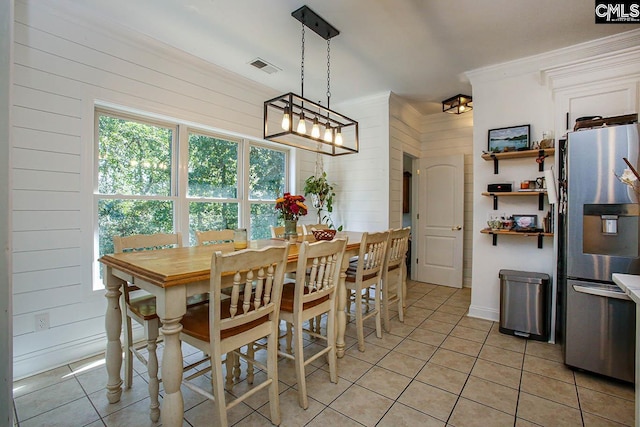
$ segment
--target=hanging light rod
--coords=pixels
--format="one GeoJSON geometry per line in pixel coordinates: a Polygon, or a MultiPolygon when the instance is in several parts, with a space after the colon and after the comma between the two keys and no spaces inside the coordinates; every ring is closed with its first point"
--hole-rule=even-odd
{"type": "Polygon", "coordinates": [[[301,66],[301,94],[297,95],[290,92],[264,102],[264,138],[282,144],[326,155],[337,156],[348,154],[358,153],[359,147],[358,122],[342,114],[330,109],[330,39],[341,33],[339,31],[305,5],[290,14],[302,23],[301,66]],[[327,41],[327,101],[325,107],[304,97],[305,27],[310,29],[327,41]],[[308,132],[307,121],[312,125],[308,132]]]}
{"type": "Polygon", "coordinates": [[[291,15],[307,27],[326,40],[328,40],[340,34],[338,30],[317,14],[311,9],[305,5],[294,11],[291,15]]]}

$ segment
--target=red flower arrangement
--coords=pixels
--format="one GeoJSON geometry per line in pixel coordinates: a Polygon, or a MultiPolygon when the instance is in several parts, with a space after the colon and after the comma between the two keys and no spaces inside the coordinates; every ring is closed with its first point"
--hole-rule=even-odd
{"type": "Polygon", "coordinates": [[[307,206],[303,203],[306,199],[300,195],[292,195],[289,193],[285,193],[282,197],[277,199],[276,202],[275,209],[280,211],[282,217],[286,220],[297,220],[301,216],[306,215],[308,210],[307,206]]]}

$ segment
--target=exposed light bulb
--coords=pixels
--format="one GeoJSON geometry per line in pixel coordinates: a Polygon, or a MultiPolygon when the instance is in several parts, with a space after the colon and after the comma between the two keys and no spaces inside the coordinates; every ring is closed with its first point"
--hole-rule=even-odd
{"type": "Polygon", "coordinates": [[[283,130],[288,130],[290,126],[290,111],[288,107],[285,107],[281,126],[283,130]]]}
{"type": "Polygon", "coordinates": [[[341,127],[337,127],[336,132],[335,140],[335,144],[341,146],[343,145],[343,138],[341,132],[341,127]]]}
{"type": "Polygon", "coordinates": [[[297,133],[304,134],[306,134],[306,123],[304,115],[304,113],[302,113],[301,112],[300,117],[297,127],[297,133]]]}
{"type": "Polygon", "coordinates": [[[324,135],[324,141],[328,142],[332,142],[333,138],[332,131],[330,125],[327,124],[324,135]]]}
{"type": "Polygon", "coordinates": [[[315,117],[313,121],[313,124],[311,132],[311,136],[314,138],[319,138],[320,136],[320,132],[319,125],[317,117],[315,117]]]}

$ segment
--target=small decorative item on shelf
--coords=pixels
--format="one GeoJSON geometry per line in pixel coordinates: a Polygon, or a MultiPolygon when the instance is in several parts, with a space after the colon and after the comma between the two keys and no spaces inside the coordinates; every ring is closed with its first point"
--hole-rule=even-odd
{"type": "Polygon", "coordinates": [[[304,203],[305,199],[302,195],[292,195],[289,193],[284,193],[284,195],[276,200],[275,209],[280,211],[281,216],[285,222],[285,239],[292,240],[297,240],[297,221],[299,217],[307,214],[308,208],[304,203]]]}
{"type": "Polygon", "coordinates": [[[637,171],[629,161],[627,158],[623,158],[623,159],[629,168],[624,170],[622,175],[618,176],[616,173],[616,176],[619,180],[621,182],[628,186],[630,190],[634,193],[637,198],[640,194],[640,189],[639,185],[640,180],[640,176],[637,171]]]}
{"type": "Polygon", "coordinates": [[[312,232],[316,240],[332,240],[336,234],[336,230],[334,229],[322,229],[318,230],[314,228],[312,228],[312,232]]]}

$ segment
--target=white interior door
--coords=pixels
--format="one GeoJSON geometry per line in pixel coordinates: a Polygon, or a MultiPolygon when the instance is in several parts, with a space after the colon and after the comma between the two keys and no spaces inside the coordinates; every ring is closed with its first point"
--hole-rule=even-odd
{"type": "Polygon", "coordinates": [[[464,161],[463,154],[448,156],[419,159],[418,199],[419,207],[417,246],[417,281],[462,288],[463,279],[463,236],[464,202],[464,161]]]}

